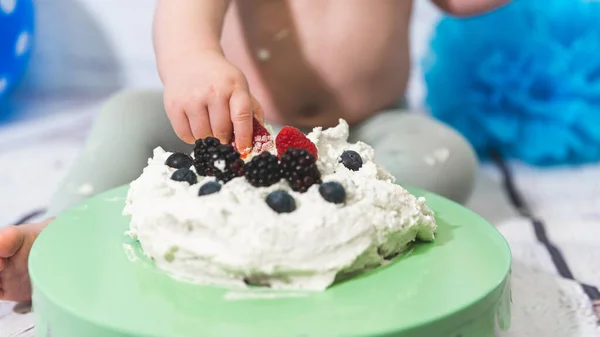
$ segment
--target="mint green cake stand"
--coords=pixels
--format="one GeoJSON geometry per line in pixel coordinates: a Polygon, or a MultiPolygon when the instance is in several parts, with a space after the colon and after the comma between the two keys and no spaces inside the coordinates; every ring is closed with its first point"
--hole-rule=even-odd
{"type": "Polygon", "coordinates": [[[36,336],[73,337],[125,337],[150,336],[173,337],[211,336],[304,337],[364,336],[431,337],[494,337],[494,331],[506,330],[510,322],[510,291],[509,280],[511,257],[508,245],[498,231],[479,216],[456,204],[438,196],[418,191],[412,192],[426,197],[430,206],[437,214],[439,230],[435,243],[421,243],[393,262],[376,270],[335,285],[323,292],[279,291],[259,288],[236,289],[188,284],[175,281],[155,268],[141,253],[138,245],[123,234],[128,228],[129,219],[121,215],[127,187],[121,187],[93,198],[64,213],[42,232],[32,248],[29,265],[33,289],[34,311],[37,317],[36,336]]]}

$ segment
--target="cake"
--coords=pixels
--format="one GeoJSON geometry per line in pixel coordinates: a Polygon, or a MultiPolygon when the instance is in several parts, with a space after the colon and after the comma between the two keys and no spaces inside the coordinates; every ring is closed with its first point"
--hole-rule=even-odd
{"type": "Polygon", "coordinates": [[[432,241],[437,227],[433,213],[425,204],[425,200],[414,196],[394,182],[395,178],[374,162],[375,153],[372,147],[362,142],[348,143],[349,127],[343,119],[337,126],[326,129],[318,127],[306,135],[291,127],[285,127],[275,136],[255,122],[255,141],[252,150],[238,152],[234,144],[221,144],[214,138],[198,140],[193,154],[172,153],[156,148],[141,176],[131,183],[123,213],[131,217],[129,235],[138,240],[144,253],[153,260],[157,267],[178,280],[195,283],[237,287],[266,286],[276,289],[324,290],[336,281],[376,268],[406,250],[414,240],[432,241]]]}

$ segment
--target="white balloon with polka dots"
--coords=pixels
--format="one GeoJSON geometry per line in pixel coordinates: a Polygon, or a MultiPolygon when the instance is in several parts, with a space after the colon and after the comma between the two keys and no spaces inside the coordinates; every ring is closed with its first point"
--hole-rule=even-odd
{"type": "Polygon", "coordinates": [[[0,0],[0,9],[7,14],[11,14],[14,10],[15,9],[17,0],[0,0]]]}

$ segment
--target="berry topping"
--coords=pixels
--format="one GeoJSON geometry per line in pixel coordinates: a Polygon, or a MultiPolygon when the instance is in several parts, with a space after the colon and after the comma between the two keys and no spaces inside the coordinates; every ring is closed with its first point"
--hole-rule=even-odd
{"type": "Polygon", "coordinates": [[[215,181],[211,181],[206,183],[200,187],[198,195],[200,196],[212,194],[219,192],[221,189],[221,184],[215,181]]]}
{"type": "Polygon", "coordinates": [[[213,156],[217,151],[218,147],[221,145],[219,139],[212,137],[208,137],[204,139],[198,139],[195,144],[194,151],[194,165],[198,174],[202,176],[214,176],[214,169],[215,171],[213,156]]]}
{"type": "Polygon", "coordinates": [[[273,210],[278,213],[290,213],[296,209],[296,204],[294,198],[290,194],[285,191],[281,190],[276,191],[272,192],[266,197],[266,202],[269,206],[273,210]]]}
{"type": "Polygon", "coordinates": [[[305,192],[314,184],[321,184],[321,175],[316,164],[316,159],[314,155],[306,149],[288,148],[282,156],[280,161],[284,178],[288,181],[293,190],[301,193],[305,192]]]}
{"type": "Polygon", "coordinates": [[[319,186],[319,191],[321,195],[326,201],[337,204],[345,203],[346,195],[345,190],[341,184],[337,182],[326,182],[319,186]]]}
{"type": "Polygon", "coordinates": [[[169,250],[165,252],[164,257],[165,261],[169,262],[170,263],[174,261],[175,259],[175,254],[179,249],[180,248],[176,246],[172,246],[169,250]]]}
{"type": "Polygon", "coordinates": [[[294,127],[286,126],[279,133],[276,138],[276,146],[278,153],[279,158],[290,148],[305,149],[309,152],[316,158],[318,158],[318,151],[314,143],[304,135],[301,131],[294,127]]]}
{"type": "Polygon", "coordinates": [[[243,169],[244,163],[238,152],[236,152],[232,145],[226,144],[220,144],[219,140],[213,137],[209,137],[205,139],[200,139],[196,141],[194,152],[195,158],[194,165],[199,175],[204,176],[214,176],[219,180],[225,183],[236,177],[244,175],[243,169]]]}
{"type": "Polygon", "coordinates": [[[189,169],[193,164],[193,159],[188,155],[184,153],[181,153],[177,152],[170,155],[165,162],[165,166],[166,165],[172,168],[178,169],[183,168],[187,168],[189,169]]]}
{"type": "Polygon", "coordinates": [[[178,169],[172,174],[171,179],[175,181],[186,182],[187,182],[191,185],[193,185],[197,183],[197,177],[195,173],[191,170],[187,168],[182,168],[178,169]]]}
{"type": "Polygon", "coordinates": [[[339,163],[340,161],[344,166],[350,170],[354,171],[358,171],[362,166],[363,165],[363,161],[361,157],[356,151],[348,150],[343,152],[339,159],[339,163]]]}
{"type": "Polygon", "coordinates": [[[244,169],[245,173],[245,176],[249,183],[256,187],[267,187],[279,182],[282,178],[282,169],[277,157],[268,152],[263,152],[257,156],[253,157],[251,161],[246,164],[244,169]]]}
{"type": "Polygon", "coordinates": [[[256,154],[261,153],[270,149],[274,146],[273,142],[273,138],[264,126],[259,123],[255,117],[253,120],[253,132],[252,149],[238,149],[233,138],[231,144],[231,145],[241,153],[242,158],[244,158],[251,152],[256,154]]]}

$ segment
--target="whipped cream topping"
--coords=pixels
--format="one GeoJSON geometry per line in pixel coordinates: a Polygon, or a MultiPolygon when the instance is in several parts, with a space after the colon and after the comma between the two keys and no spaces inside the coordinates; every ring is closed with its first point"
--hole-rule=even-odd
{"type": "Polygon", "coordinates": [[[317,164],[322,174],[322,182],[337,181],[346,189],[346,201],[343,205],[326,202],[318,191],[319,185],[314,185],[305,193],[295,193],[284,180],[272,186],[257,188],[248,183],[243,176],[224,184],[218,193],[198,197],[198,188],[214,177],[198,177],[198,183],[191,186],[185,182],[172,181],[170,177],[174,170],[164,163],[171,154],[158,147],[140,177],[131,183],[123,213],[131,217],[130,234],[138,239],[145,254],[155,261],[156,266],[178,279],[190,282],[244,287],[248,283],[264,285],[280,289],[324,290],[338,278],[381,265],[387,257],[400,253],[416,238],[428,241],[433,240],[436,227],[433,213],[424,203],[424,198],[417,198],[395,183],[392,176],[374,163],[374,149],[363,142],[348,143],[349,127],[343,119],[337,127],[327,129],[315,128],[307,137],[317,145],[319,156],[317,164]],[[288,191],[295,199],[297,209],[290,213],[276,213],[265,202],[268,193],[280,189],[288,191]],[[338,161],[340,156],[345,150],[354,150],[363,158],[363,166],[357,171],[351,171],[338,161]]]}

